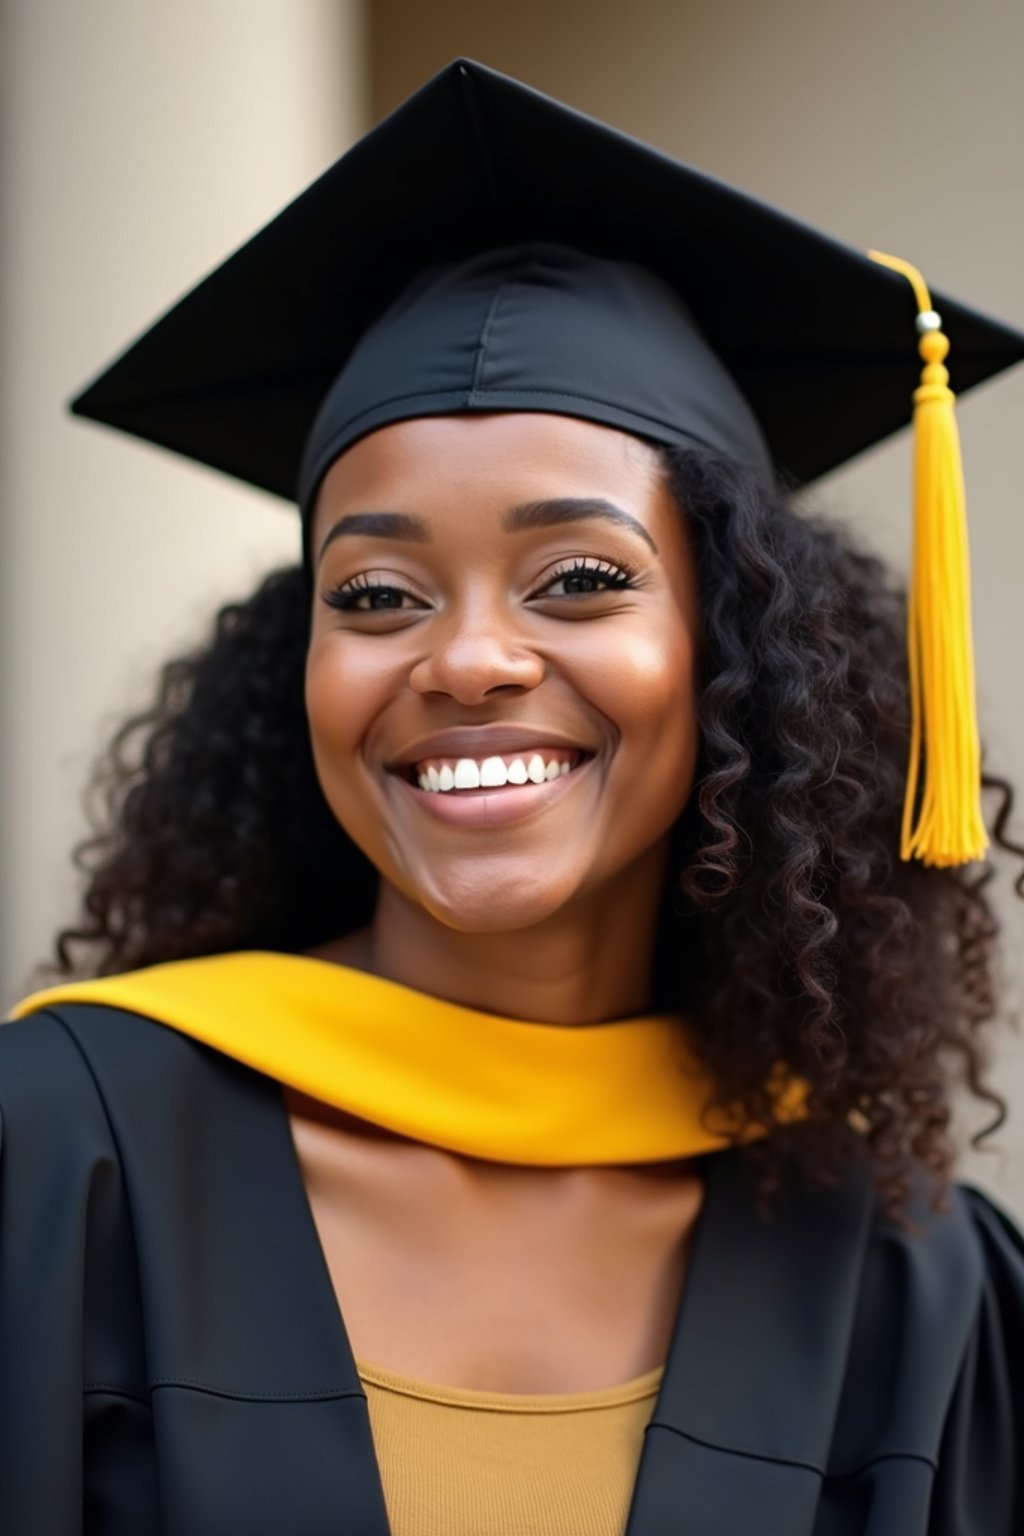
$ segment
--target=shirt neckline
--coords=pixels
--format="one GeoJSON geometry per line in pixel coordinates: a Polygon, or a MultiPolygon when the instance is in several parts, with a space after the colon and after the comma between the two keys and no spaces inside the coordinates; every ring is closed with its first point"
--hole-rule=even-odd
{"type": "Polygon", "coordinates": [[[628,1381],[604,1388],[578,1392],[550,1394],[540,1393],[510,1393],[465,1388],[425,1382],[357,1359],[356,1366],[360,1377],[365,1383],[396,1394],[445,1406],[496,1412],[542,1413],[577,1412],[614,1407],[656,1396],[665,1371],[663,1364],[628,1381]]]}

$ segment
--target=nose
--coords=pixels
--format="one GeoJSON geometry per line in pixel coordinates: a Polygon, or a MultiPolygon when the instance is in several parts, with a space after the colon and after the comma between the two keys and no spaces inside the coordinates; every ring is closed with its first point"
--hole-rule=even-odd
{"type": "Polygon", "coordinates": [[[502,690],[529,690],[537,686],[545,675],[544,659],[533,650],[508,616],[489,608],[485,611],[452,613],[448,622],[432,628],[431,649],[414,664],[409,677],[410,685],[418,694],[443,693],[467,707],[482,702],[502,690]]]}

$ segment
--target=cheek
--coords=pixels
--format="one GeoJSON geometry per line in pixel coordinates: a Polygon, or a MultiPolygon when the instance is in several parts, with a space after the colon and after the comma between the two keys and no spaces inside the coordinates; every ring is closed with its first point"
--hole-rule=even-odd
{"type": "Polygon", "coordinates": [[[695,652],[690,633],[682,626],[665,625],[660,631],[647,630],[624,636],[604,666],[592,669],[590,680],[591,697],[617,728],[621,748],[627,752],[633,745],[662,743],[668,752],[675,751],[683,755],[696,730],[695,652]]]}
{"type": "Polygon", "coordinates": [[[593,658],[576,672],[576,685],[612,725],[615,742],[612,775],[632,820],[643,822],[645,830],[659,833],[676,821],[690,795],[699,749],[696,682],[696,650],[690,627],[676,619],[624,636],[600,666],[593,658]]]}
{"type": "Polygon", "coordinates": [[[638,718],[649,718],[653,710],[680,704],[692,697],[694,652],[688,636],[681,628],[664,633],[632,637],[623,648],[623,666],[622,693],[624,702],[638,718]]]}
{"type": "Polygon", "coordinates": [[[307,658],[305,674],[305,701],[314,758],[323,789],[333,809],[338,810],[338,795],[347,795],[357,783],[356,770],[361,746],[387,696],[387,685],[379,666],[373,666],[358,645],[342,644],[337,636],[329,635],[313,639],[307,658]]]}
{"type": "Polygon", "coordinates": [[[680,814],[692,784],[698,745],[695,652],[689,635],[681,632],[656,641],[652,640],[635,647],[631,656],[630,683],[623,724],[624,736],[630,734],[644,753],[647,777],[653,793],[657,788],[674,803],[670,820],[680,814]]]}

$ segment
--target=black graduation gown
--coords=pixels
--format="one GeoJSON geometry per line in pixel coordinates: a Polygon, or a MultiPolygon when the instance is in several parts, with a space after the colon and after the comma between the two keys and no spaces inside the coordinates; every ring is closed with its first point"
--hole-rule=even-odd
{"type": "MultiPolygon", "coordinates": [[[[303,1185],[279,1084],[153,1020],[77,1003],[0,1027],[0,1532],[11,1536],[387,1536],[388,1524],[366,1405],[303,1185]]],[[[951,1215],[923,1218],[921,1235],[908,1237],[881,1220],[863,1172],[838,1189],[791,1188],[773,1224],[758,1222],[744,1165],[730,1152],[707,1159],[708,1188],[663,1382],[645,1438],[627,1531],[629,1536],[1013,1536],[1024,1531],[1024,1475],[1017,1466],[1024,1423],[1024,1251],[1019,1234],[979,1192],[956,1190],[951,1215]]]]}

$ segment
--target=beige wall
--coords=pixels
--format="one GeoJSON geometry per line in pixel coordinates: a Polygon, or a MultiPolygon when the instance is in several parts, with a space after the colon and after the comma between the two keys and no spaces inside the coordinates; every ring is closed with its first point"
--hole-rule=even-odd
{"type": "Polygon", "coordinates": [[[364,128],[364,40],[359,0],[178,0],[162,6],[147,0],[8,0],[3,15],[2,171],[3,297],[0,594],[0,839],[3,872],[0,936],[0,1003],[11,1000],[72,902],[67,851],[81,830],[80,792],[86,769],[113,719],[145,697],[159,660],[191,639],[217,602],[245,592],[265,568],[297,558],[297,521],[282,504],[122,436],[66,418],[62,403],[140,329],[323,169],[364,128]]]}
{"type": "MultiPolygon", "coordinates": [[[[475,0],[376,0],[371,12],[373,116],[379,116],[449,59],[463,53],[518,76],[764,197],[859,247],[876,246],[914,260],[934,283],[1024,328],[1024,180],[1024,6],[1011,0],[774,0],[631,0],[517,0],[516,5],[481,5],[475,0]]],[[[1024,567],[1024,374],[1024,369],[978,389],[960,408],[969,489],[979,685],[990,766],[1024,782],[1024,628],[1018,592],[1024,567]]],[[[813,498],[861,528],[894,560],[904,566],[908,544],[908,445],[905,438],[870,454],[814,490],[813,498]]],[[[1004,1162],[967,1157],[963,1172],[986,1183],[1024,1215],[1024,1050],[1009,1038],[1002,1045],[997,1081],[1015,1102],[1004,1162]]],[[[1010,900],[1004,873],[1001,904],[1017,987],[1024,936],[1024,902],[1010,900]]],[[[1024,841],[1023,811],[1017,817],[1018,840],[1024,841]]]]}

